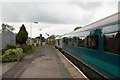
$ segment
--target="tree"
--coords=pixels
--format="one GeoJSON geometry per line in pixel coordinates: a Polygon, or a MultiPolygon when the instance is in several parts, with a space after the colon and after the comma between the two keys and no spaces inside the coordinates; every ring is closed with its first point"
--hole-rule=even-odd
{"type": "Polygon", "coordinates": [[[50,36],[46,39],[47,43],[52,44],[56,43],[55,42],[55,35],[52,35],[50,36]]]}
{"type": "MultiPolygon", "coordinates": [[[[45,42],[45,38],[43,36],[41,39],[42,42],[45,42]]],[[[40,36],[39,36],[34,39],[39,39],[40,41],[40,36]]]]}
{"type": "Polygon", "coordinates": [[[2,27],[2,30],[6,30],[6,25],[3,23],[1,27],[2,27]]]}
{"type": "Polygon", "coordinates": [[[82,28],[81,25],[80,27],[76,27],[74,30],[74,31],[80,28],[82,28]]]}
{"type": "Polygon", "coordinates": [[[11,31],[11,33],[14,29],[13,26],[6,24],[3,23],[2,26],[1,26],[3,31],[11,31]]]}
{"type": "Polygon", "coordinates": [[[16,36],[16,42],[20,44],[20,45],[25,44],[26,44],[26,42],[28,38],[28,32],[27,32],[25,27],[23,23],[22,26],[21,26],[19,31],[17,35],[16,36]]]}
{"type": "Polygon", "coordinates": [[[41,38],[42,42],[45,42],[45,38],[43,37],[41,38]]]}

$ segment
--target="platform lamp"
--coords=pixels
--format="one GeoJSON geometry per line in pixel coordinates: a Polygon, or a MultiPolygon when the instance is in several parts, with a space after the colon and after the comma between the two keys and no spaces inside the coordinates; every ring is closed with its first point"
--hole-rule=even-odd
{"type": "MultiPolygon", "coordinates": [[[[30,50],[32,50],[32,22],[31,23],[30,34],[31,39],[30,40],[30,50]]],[[[33,22],[33,23],[38,24],[38,22],[33,22]]]]}

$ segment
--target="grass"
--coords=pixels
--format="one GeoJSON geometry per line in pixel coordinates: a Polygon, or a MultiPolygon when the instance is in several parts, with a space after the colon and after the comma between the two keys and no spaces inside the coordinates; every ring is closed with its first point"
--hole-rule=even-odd
{"type": "Polygon", "coordinates": [[[32,50],[30,50],[24,54],[29,55],[30,55],[34,53],[36,50],[36,49],[40,48],[38,47],[32,46],[32,50]]]}

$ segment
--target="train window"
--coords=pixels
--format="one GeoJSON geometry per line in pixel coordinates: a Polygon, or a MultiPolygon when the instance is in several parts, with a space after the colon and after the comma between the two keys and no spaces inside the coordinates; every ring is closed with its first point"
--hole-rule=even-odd
{"type": "Polygon", "coordinates": [[[73,46],[77,46],[78,42],[78,37],[71,37],[73,38],[68,38],[68,45],[73,46]]]}
{"type": "Polygon", "coordinates": [[[68,38],[66,37],[63,38],[63,43],[66,44],[68,44],[68,38]]]}
{"type": "Polygon", "coordinates": [[[58,44],[60,47],[60,39],[58,39],[58,44]]]}
{"type": "Polygon", "coordinates": [[[68,45],[72,46],[76,46],[76,44],[77,40],[76,42],[77,38],[75,37],[71,38],[69,38],[68,41],[68,45]]]}
{"type": "Polygon", "coordinates": [[[73,37],[72,40],[72,44],[75,46],[77,46],[78,42],[78,37],[73,37]]]}
{"type": "Polygon", "coordinates": [[[72,38],[68,38],[68,45],[72,45],[72,38]]]}
{"type": "Polygon", "coordinates": [[[112,33],[108,34],[105,34],[104,37],[104,51],[115,53],[120,53],[120,45],[119,47],[120,41],[120,33],[112,33]]]}
{"type": "Polygon", "coordinates": [[[83,47],[84,47],[84,43],[85,37],[79,37],[78,40],[78,46],[83,47]]]}
{"type": "Polygon", "coordinates": [[[97,50],[98,50],[99,46],[99,35],[90,35],[92,36],[87,36],[87,47],[90,48],[97,50]]]}
{"type": "Polygon", "coordinates": [[[116,47],[115,45],[115,52],[118,54],[120,54],[120,32],[116,34],[115,41],[116,39],[115,43],[116,47]]]}

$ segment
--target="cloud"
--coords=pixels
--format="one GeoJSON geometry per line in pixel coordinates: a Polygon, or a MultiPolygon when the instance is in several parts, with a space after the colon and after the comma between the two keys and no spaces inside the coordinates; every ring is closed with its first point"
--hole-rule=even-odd
{"type": "Polygon", "coordinates": [[[101,6],[102,2],[71,2],[73,3],[69,2],[72,4],[78,5],[79,7],[85,10],[94,10],[101,6]]]}
{"type": "Polygon", "coordinates": [[[80,2],[76,4],[77,3],[62,2],[64,3],[60,2],[62,3],[54,2],[42,2],[38,3],[34,2],[22,2],[18,3],[12,2],[14,3],[11,2],[7,3],[3,3],[2,10],[3,16],[2,14],[3,18],[3,21],[8,22],[32,22],[36,21],[46,23],[63,24],[83,23],[84,24],[91,20],[91,19],[94,15],[93,14],[95,10],[99,5],[101,3],[84,3],[80,2]],[[85,19],[86,17],[83,16],[87,16],[89,18],[85,19]],[[88,10],[90,10],[92,11],[88,13],[88,10]]]}
{"type": "Polygon", "coordinates": [[[97,9],[94,14],[95,14],[94,18],[91,20],[95,22],[96,21],[104,18],[109,16],[118,12],[118,2],[108,2],[106,3],[102,3],[101,7],[97,8],[97,9]]]}
{"type": "Polygon", "coordinates": [[[80,26],[86,25],[89,23],[91,23],[108,16],[117,12],[118,5],[117,1],[119,0],[115,0],[114,2],[111,0],[101,0],[97,1],[95,0],[91,1],[91,0],[89,2],[85,0],[84,1],[78,0],[58,0],[49,0],[52,2],[50,2],[47,0],[42,0],[39,2],[12,2],[2,3],[2,12],[3,22],[11,23],[15,28],[15,30],[16,34],[19,30],[19,28],[21,25],[23,21],[29,34],[30,37],[30,23],[32,23],[32,37],[40,36],[39,35],[40,33],[44,34],[42,35],[46,37],[48,36],[44,33],[47,33],[51,35],[53,34],[58,35],[64,34],[74,30],[75,27],[80,26]],[[35,21],[39,22],[38,24],[34,24],[35,21]],[[38,29],[42,29],[41,31],[38,29]]]}

